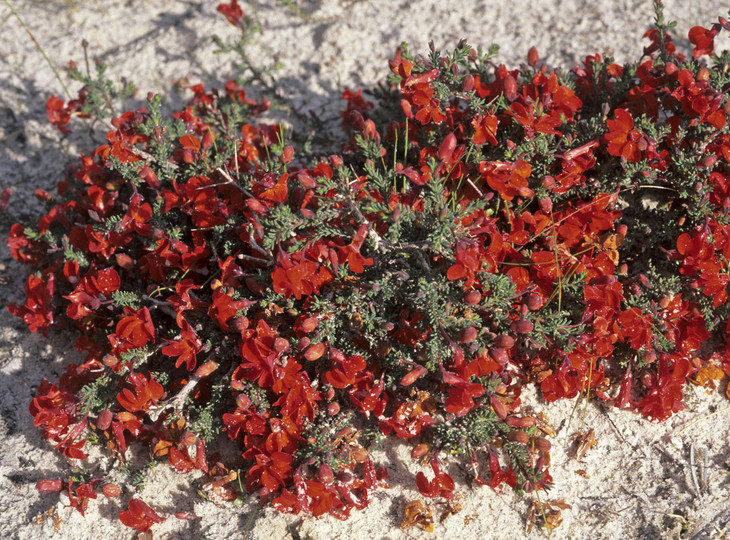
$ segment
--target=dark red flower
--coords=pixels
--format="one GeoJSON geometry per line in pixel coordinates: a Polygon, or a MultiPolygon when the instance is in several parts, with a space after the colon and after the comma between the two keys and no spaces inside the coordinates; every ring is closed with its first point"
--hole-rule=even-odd
{"type": "Polygon", "coordinates": [[[134,391],[125,388],[121,392],[117,394],[117,401],[128,411],[133,413],[147,410],[159,400],[165,392],[162,385],[153,379],[151,375],[146,376],[139,373],[130,373],[127,378],[134,388],[134,391]]]}
{"type": "Polygon", "coordinates": [[[165,520],[166,518],[161,517],[155,512],[145,503],[141,499],[133,498],[129,503],[128,510],[123,510],[119,512],[119,520],[127,527],[133,528],[142,533],[147,532],[152,526],[165,520]]]}
{"type": "Polygon", "coordinates": [[[184,363],[187,369],[190,373],[195,369],[196,363],[197,355],[202,349],[202,344],[199,338],[188,322],[183,318],[179,321],[180,327],[180,335],[179,339],[172,341],[166,340],[169,344],[161,349],[162,354],[172,357],[177,357],[175,367],[179,367],[184,363]]]}
{"type": "Polygon", "coordinates": [[[693,51],[693,57],[695,60],[706,54],[712,54],[714,47],[714,38],[718,33],[720,29],[720,24],[716,24],[709,30],[708,30],[700,26],[695,26],[690,29],[688,34],[689,40],[694,46],[693,51]]]}
{"type": "Polygon", "coordinates": [[[617,109],[614,114],[614,120],[610,119],[606,120],[609,132],[604,135],[604,139],[608,142],[607,152],[611,155],[624,158],[630,162],[638,162],[641,158],[641,151],[639,146],[639,142],[641,138],[641,133],[634,129],[634,122],[630,113],[623,109],[617,109]]]}
{"type": "Polygon", "coordinates": [[[222,3],[217,6],[217,11],[223,15],[232,26],[240,26],[244,18],[244,14],[243,11],[239,5],[237,0],[230,0],[229,3],[222,3]]]}
{"type": "Polygon", "coordinates": [[[68,135],[72,131],[66,127],[71,118],[71,113],[63,100],[53,94],[46,102],[46,112],[48,121],[63,133],[68,135]]]}
{"type": "Polygon", "coordinates": [[[8,311],[15,316],[22,318],[32,332],[36,332],[40,330],[47,338],[48,334],[48,329],[54,320],[54,314],[51,304],[55,288],[55,275],[51,274],[47,281],[34,275],[30,275],[25,285],[26,302],[22,306],[18,306],[14,303],[8,304],[8,311]]]}

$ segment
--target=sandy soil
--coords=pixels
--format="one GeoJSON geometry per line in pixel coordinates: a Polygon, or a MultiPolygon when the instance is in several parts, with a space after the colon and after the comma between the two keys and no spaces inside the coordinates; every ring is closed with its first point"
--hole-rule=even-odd
{"type": "MultiPolygon", "coordinates": [[[[414,51],[426,51],[429,38],[445,50],[466,37],[473,45],[501,44],[500,61],[516,66],[533,44],[549,64],[569,68],[591,52],[610,53],[620,62],[635,58],[643,46],[641,36],[653,19],[649,0],[562,0],[409,0],[273,0],[242,3],[263,28],[250,49],[260,67],[278,60],[280,89],[299,111],[313,110],[326,120],[336,118],[342,88],[371,87],[385,77],[388,59],[401,41],[408,41],[414,51]]],[[[533,395],[524,401],[547,414],[558,432],[553,444],[554,489],[542,499],[564,500],[573,507],[563,512],[563,525],[552,533],[552,538],[726,538],[730,533],[730,454],[728,401],[721,395],[690,387],[687,410],[661,425],[649,424],[634,414],[568,401],[545,406],[533,395]],[[580,463],[570,457],[571,435],[581,429],[594,428],[598,443],[580,463]]],[[[218,85],[235,74],[229,57],[215,55],[212,34],[230,38],[234,29],[215,13],[216,1],[168,0],[10,0],[59,70],[71,59],[83,63],[82,38],[89,42],[89,56],[109,63],[112,75],[135,81],[143,98],[147,91],[160,92],[173,107],[186,97],[179,85],[201,81],[218,85]]],[[[57,334],[49,340],[31,334],[2,308],[0,322],[0,538],[98,539],[139,537],[116,520],[118,500],[93,500],[85,518],[61,505],[57,494],[39,494],[34,487],[38,479],[68,476],[70,466],[41,440],[26,407],[42,378],[55,379],[75,354],[71,337],[57,334]]],[[[370,507],[345,522],[278,515],[269,509],[254,513],[255,504],[218,506],[199,497],[196,486],[162,464],[151,470],[140,496],[169,519],[154,528],[154,538],[241,538],[251,517],[253,539],[420,538],[430,536],[416,529],[400,530],[405,503],[417,497],[413,477],[419,466],[412,463],[404,446],[388,446],[379,459],[389,467],[391,490],[377,492],[370,507]],[[197,514],[201,519],[182,522],[171,515],[181,510],[197,514]]],[[[39,211],[31,192],[37,188],[54,190],[69,158],[91,148],[86,133],[63,139],[45,120],[45,100],[52,94],[62,94],[61,87],[35,45],[4,3],[0,3],[0,188],[13,188],[12,211],[22,219],[39,211]]],[[[437,523],[433,538],[545,538],[545,529],[524,533],[525,516],[534,499],[463,484],[464,510],[437,523]]],[[[675,42],[687,52],[686,29],[727,14],[727,4],[713,0],[667,0],[666,16],[679,22],[675,42]]],[[[12,260],[4,243],[0,248],[0,304],[21,300],[24,269],[12,260]]],[[[448,469],[456,479],[469,476],[455,462],[448,469]]],[[[101,457],[102,470],[111,463],[101,457]]]]}

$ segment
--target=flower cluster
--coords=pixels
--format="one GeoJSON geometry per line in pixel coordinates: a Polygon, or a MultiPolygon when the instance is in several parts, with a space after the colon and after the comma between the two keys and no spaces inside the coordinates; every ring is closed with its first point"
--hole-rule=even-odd
{"type": "MultiPolygon", "coordinates": [[[[529,491],[550,486],[548,428],[540,414],[523,410],[519,394],[526,384],[537,384],[546,402],[585,395],[662,421],[683,408],[684,385],[705,366],[718,364],[730,375],[728,297],[730,246],[730,142],[727,125],[730,54],[714,55],[713,36],[730,26],[722,17],[711,29],[692,28],[693,59],[677,54],[662,23],[645,35],[651,42],[639,63],[621,66],[595,54],[567,73],[548,69],[533,48],[519,70],[492,64],[491,55],[462,42],[452,54],[413,57],[403,45],[390,63],[392,74],[375,107],[361,92],[346,91],[342,124],[349,137],[340,152],[307,164],[299,163],[280,126],[251,123],[269,104],[253,101],[232,81],[220,92],[193,85],[191,105],[165,119],[157,96],[149,96],[147,107],[115,117],[105,145],[84,156],[54,194],[36,192],[49,208],[35,226],[13,225],[8,242],[14,258],[37,269],[26,283],[27,302],[9,308],[35,331],[75,327],[84,362],[70,365],[58,383],[43,382],[30,408],[36,426],[68,458],[84,460],[88,441],[100,442],[123,463],[133,442],[142,444],[181,473],[200,471],[207,489],[226,501],[238,498],[240,486],[282,511],[344,518],[367,505],[371,490],[387,486],[387,468],[376,464],[372,453],[384,435],[413,441],[413,457],[430,466],[434,478],[420,471],[414,481],[422,496],[454,499],[455,483],[440,465],[443,454],[466,454],[474,483],[529,491]],[[240,446],[239,461],[225,463],[207,447],[222,432],[240,446]]],[[[143,531],[163,519],[138,498],[118,515],[123,523],[143,531]]],[[[78,487],[68,484],[69,497],[81,511],[103,480],[88,479],[78,487]]],[[[48,117],[62,130],[79,106],[51,98],[48,117]]],[[[241,26],[244,16],[235,0],[218,8],[231,24],[241,26]]],[[[43,481],[44,492],[63,489],[61,481],[43,481]]],[[[121,490],[105,483],[103,494],[116,497],[121,490]]]]}

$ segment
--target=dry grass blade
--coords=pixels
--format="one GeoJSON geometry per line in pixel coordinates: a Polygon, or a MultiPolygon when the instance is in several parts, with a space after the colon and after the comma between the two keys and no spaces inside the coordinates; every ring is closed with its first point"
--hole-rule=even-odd
{"type": "Polygon", "coordinates": [[[674,434],[674,436],[678,436],[690,428],[713,416],[729,410],[730,410],[730,406],[728,406],[706,415],[695,420],[691,422],[681,429],[681,430],[674,434]]]}
{"type": "Polygon", "coordinates": [[[8,0],[3,0],[5,4],[21,25],[25,30],[39,51],[42,55],[53,72],[57,80],[58,80],[66,95],[70,100],[71,94],[60,76],[60,75],[43,48],[37,40],[22,18],[13,7],[8,0]]]}

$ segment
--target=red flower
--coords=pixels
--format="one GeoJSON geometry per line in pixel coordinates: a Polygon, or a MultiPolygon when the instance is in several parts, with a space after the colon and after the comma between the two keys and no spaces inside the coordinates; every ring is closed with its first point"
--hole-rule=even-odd
{"type": "Polygon", "coordinates": [[[145,503],[139,499],[135,498],[130,500],[128,510],[119,511],[119,518],[122,523],[128,527],[134,528],[140,532],[146,532],[150,529],[152,525],[162,522],[166,519],[161,517],[156,513],[145,503]]]}
{"type": "Polygon", "coordinates": [[[479,249],[475,247],[464,248],[458,245],[455,254],[456,263],[451,266],[447,271],[447,279],[453,281],[466,278],[464,285],[465,289],[471,289],[476,281],[476,273],[481,270],[482,260],[479,249]]]}
{"type": "Polygon", "coordinates": [[[630,113],[622,108],[615,111],[615,119],[609,119],[605,121],[610,131],[604,135],[604,139],[608,142],[607,152],[611,155],[624,158],[630,162],[638,162],[641,158],[641,150],[638,142],[642,139],[642,134],[633,128],[634,122],[630,113]]]}
{"type": "Polygon", "coordinates": [[[690,29],[688,34],[689,40],[694,46],[693,53],[693,57],[695,60],[706,54],[712,54],[714,47],[714,38],[718,33],[720,29],[720,24],[714,24],[712,28],[708,30],[700,26],[695,26],[690,29]]]}
{"type": "Polygon", "coordinates": [[[325,485],[324,483],[314,480],[307,481],[307,495],[311,498],[310,507],[312,514],[316,517],[329,513],[340,519],[348,519],[349,511],[342,512],[346,505],[339,497],[336,487],[333,485],[325,485]]]}
{"type": "Polygon", "coordinates": [[[98,484],[99,480],[92,480],[91,482],[82,484],[74,489],[72,480],[69,480],[69,483],[67,493],[69,500],[69,506],[76,509],[83,516],[88,506],[89,499],[96,499],[97,495],[95,491],[95,486],[98,484]]]}
{"type": "Polygon", "coordinates": [[[170,344],[161,349],[162,354],[172,357],[177,357],[175,367],[177,368],[184,364],[186,365],[186,369],[190,372],[195,369],[197,355],[202,349],[202,345],[198,336],[186,320],[182,317],[180,329],[180,338],[174,341],[165,340],[170,344]]]}
{"type": "Polygon", "coordinates": [[[466,383],[458,386],[449,388],[448,395],[445,405],[445,411],[460,417],[465,415],[475,407],[474,398],[481,396],[484,392],[484,388],[481,384],[475,383],[466,383]]]}
{"type": "Polygon", "coordinates": [[[561,132],[555,129],[562,124],[561,120],[549,114],[542,114],[542,108],[537,108],[540,115],[536,118],[531,105],[527,107],[516,101],[506,113],[516,119],[524,128],[525,138],[528,140],[534,139],[536,132],[561,136],[561,132]]]}
{"type": "Polygon", "coordinates": [[[297,263],[292,263],[288,255],[280,254],[279,259],[280,266],[275,269],[271,276],[273,281],[273,288],[275,292],[284,294],[287,298],[294,296],[298,301],[304,295],[318,294],[321,287],[325,284],[330,282],[334,277],[330,270],[313,261],[303,260],[297,263]]]}
{"type": "Polygon", "coordinates": [[[71,112],[63,100],[53,94],[46,102],[46,110],[48,121],[63,133],[68,135],[72,131],[66,127],[71,118],[71,112]]]}
{"type": "Polygon", "coordinates": [[[637,350],[642,347],[650,348],[652,339],[652,325],[651,316],[647,314],[643,314],[638,308],[631,308],[620,312],[618,316],[618,322],[621,328],[621,337],[633,348],[637,350]]]}
{"type": "Polygon", "coordinates": [[[367,225],[364,224],[359,227],[357,232],[349,245],[342,247],[337,247],[338,254],[337,259],[338,264],[348,263],[348,266],[351,271],[359,274],[364,271],[364,266],[369,266],[373,264],[373,259],[363,257],[360,252],[363,243],[367,235],[368,230],[367,225]]]}
{"type": "Polygon", "coordinates": [[[488,142],[493,145],[497,145],[497,141],[496,136],[498,124],[498,119],[493,115],[475,115],[475,116],[471,123],[474,129],[474,134],[472,137],[472,142],[477,145],[482,145],[488,142]]]}
{"type": "Polygon", "coordinates": [[[654,382],[644,398],[634,404],[641,413],[648,418],[655,421],[662,421],[668,419],[671,415],[684,409],[683,398],[683,391],[686,384],[686,377],[691,374],[692,365],[686,355],[680,352],[676,352],[671,355],[660,355],[657,377],[651,378],[654,382]]]}
{"type": "Polygon", "coordinates": [[[436,497],[440,496],[451,500],[454,496],[455,485],[452,478],[442,470],[440,463],[437,459],[432,459],[430,463],[435,475],[434,479],[429,481],[423,472],[418,472],[416,476],[416,482],[420,493],[427,497],[436,497]]]}
{"type": "Polygon", "coordinates": [[[125,312],[127,316],[122,318],[117,324],[116,329],[116,333],[109,336],[109,340],[113,345],[117,344],[121,345],[123,350],[143,347],[150,342],[154,342],[156,334],[154,325],[148,308],[144,307],[139,310],[134,310],[130,308],[125,308],[125,312]]]}
{"type": "Polygon", "coordinates": [[[267,323],[262,318],[254,329],[245,330],[242,334],[242,340],[239,350],[242,362],[233,375],[233,381],[245,378],[251,381],[257,381],[258,385],[263,388],[271,387],[277,378],[280,367],[277,362],[279,354],[275,349],[275,340],[278,335],[276,331],[271,329],[267,323]]]}
{"type": "Polygon", "coordinates": [[[8,304],[8,311],[13,315],[22,318],[32,332],[42,331],[45,337],[48,337],[48,328],[55,321],[51,304],[55,287],[55,275],[51,274],[47,281],[34,275],[30,275],[25,285],[25,293],[27,298],[25,304],[19,307],[14,303],[8,304]]]}
{"type": "Polygon", "coordinates": [[[246,489],[252,491],[259,486],[266,488],[271,492],[276,491],[291,475],[292,468],[291,463],[293,459],[292,455],[280,451],[276,451],[269,455],[262,453],[257,454],[255,459],[256,463],[249,469],[247,474],[246,489]]]}
{"type": "Polygon", "coordinates": [[[230,0],[229,4],[222,3],[218,5],[217,10],[220,13],[226,18],[231,25],[236,26],[240,26],[244,18],[244,13],[238,4],[238,0],[230,0]]]}
{"type": "Polygon", "coordinates": [[[245,300],[235,300],[229,295],[225,293],[222,287],[215,290],[212,296],[212,301],[208,309],[209,316],[217,320],[221,328],[226,331],[232,330],[226,322],[235,317],[239,311],[244,309],[255,303],[253,301],[245,300]]]}
{"type": "Polygon", "coordinates": [[[366,362],[363,356],[357,355],[346,357],[340,353],[340,355],[336,355],[339,367],[326,372],[325,377],[328,383],[332,385],[334,388],[343,389],[351,385],[355,384],[359,374],[366,368],[366,362]]]}
{"type": "Polygon", "coordinates": [[[157,402],[161,398],[164,393],[162,385],[153,379],[150,374],[146,377],[142,374],[133,372],[126,377],[134,387],[134,391],[125,388],[121,392],[117,394],[117,401],[128,411],[133,413],[147,410],[157,402]]]}
{"type": "Polygon", "coordinates": [[[488,184],[490,188],[499,193],[500,197],[506,201],[511,201],[517,195],[525,197],[529,197],[533,195],[533,191],[528,187],[528,180],[532,171],[531,166],[525,160],[520,160],[515,163],[491,161],[484,161],[479,163],[479,171],[488,184]]]}

